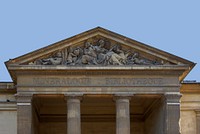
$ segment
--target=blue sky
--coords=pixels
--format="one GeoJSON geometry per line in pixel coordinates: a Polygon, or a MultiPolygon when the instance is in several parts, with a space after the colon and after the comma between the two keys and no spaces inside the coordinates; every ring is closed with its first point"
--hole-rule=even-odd
{"type": "Polygon", "coordinates": [[[69,37],[99,26],[152,46],[178,56],[189,60],[198,63],[185,80],[195,80],[200,81],[200,11],[200,1],[198,0],[185,1],[181,0],[170,0],[164,1],[156,0],[146,1],[142,0],[138,1],[132,0],[125,0],[121,1],[111,0],[100,0],[102,1],[86,0],[82,1],[75,0],[71,1],[61,0],[54,1],[40,0],[29,1],[25,0],[12,1],[10,0],[0,1],[0,81],[11,81],[11,79],[4,64],[5,61],[22,55],[69,37]]]}

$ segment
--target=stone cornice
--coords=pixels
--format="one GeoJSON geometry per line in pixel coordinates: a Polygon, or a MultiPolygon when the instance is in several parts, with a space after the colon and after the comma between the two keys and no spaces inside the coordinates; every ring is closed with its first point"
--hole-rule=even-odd
{"type": "Polygon", "coordinates": [[[182,83],[180,90],[180,92],[184,94],[185,92],[185,94],[189,93],[193,94],[200,93],[200,83],[182,83]]]}
{"type": "Polygon", "coordinates": [[[1,110],[4,111],[13,111],[17,110],[16,102],[8,103],[1,103],[0,101],[0,112],[1,110]]]}
{"type": "Polygon", "coordinates": [[[150,66],[144,65],[124,66],[116,65],[118,66],[94,66],[74,66],[56,65],[47,65],[49,66],[41,65],[11,65],[7,68],[10,70],[185,70],[189,68],[189,66],[187,65],[148,65],[150,66]]]}
{"type": "Polygon", "coordinates": [[[15,97],[16,97],[17,103],[31,103],[33,95],[31,94],[16,94],[15,97]]]}
{"type": "Polygon", "coordinates": [[[10,94],[16,93],[16,88],[13,82],[0,82],[0,93],[12,93],[10,94]]]}
{"type": "Polygon", "coordinates": [[[8,68],[11,72],[13,80],[16,84],[17,75],[24,75],[29,74],[27,75],[34,74],[55,75],[82,75],[119,75],[117,74],[124,75],[143,75],[141,74],[148,75],[172,75],[178,77],[179,75],[179,80],[181,80],[181,76],[185,70],[186,70],[190,67],[187,65],[152,65],[148,66],[144,65],[124,66],[74,66],[54,65],[47,65],[49,66],[41,65],[10,65],[8,68]],[[87,73],[90,72],[89,74],[87,73]]]}

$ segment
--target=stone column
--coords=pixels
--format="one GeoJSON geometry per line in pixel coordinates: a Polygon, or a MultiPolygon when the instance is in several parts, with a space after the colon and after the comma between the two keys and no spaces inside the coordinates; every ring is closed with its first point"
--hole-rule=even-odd
{"type": "Polygon", "coordinates": [[[17,102],[17,134],[32,134],[32,106],[32,95],[25,95],[17,94],[15,95],[17,102]]]}
{"type": "Polygon", "coordinates": [[[65,95],[65,96],[67,103],[67,134],[81,134],[81,116],[80,107],[80,103],[82,96],[83,95],[65,95]]]}
{"type": "Polygon", "coordinates": [[[180,102],[181,94],[179,93],[167,93],[163,96],[165,96],[165,106],[164,110],[165,115],[163,116],[165,116],[164,129],[164,134],[180,134],[180,125],[179,127],[180,123],[180,102]]]}
{"type": "Polygon", "coordinates": [[[116,134],[130,134],[130,110],[129,108],[130,102],[129,102],[131,97],[127,95],[116,95],[115,94],[114,99],[116,102],[116,134]]]}
{"type": "Polygon", "coordinates": [[[196,125],[197,133],[198,134],[200,134],[200,110],[196,110],[196,123],[197,127],[196,125]]]}

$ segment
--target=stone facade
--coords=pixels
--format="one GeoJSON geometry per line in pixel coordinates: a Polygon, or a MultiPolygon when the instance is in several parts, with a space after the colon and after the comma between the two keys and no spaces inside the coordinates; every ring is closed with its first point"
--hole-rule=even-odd
{"type": "MultiPolygon", "coordinates": [[[[13,120],[12,125],[15,130],[13,133],[24,134],[55,134],[53,133],[62,134],[66,133],[71,134],[109,134],[113,133],[122,134],[172,134],[187,133],[191,131],[199,133],[199,109],[187,110],[184,105],[187,105],[191,98],[199,98],[196,96],[189,97],[190,89],[185,90],[185,84],[181,84],[184,78],[190,71],[194,67],[194,63],[128,38],[99,27],[41,49],[35,51],[14,59],[7,61],[6,65],[14,83],[2,83],[1,94],[3,101],[1,101],[4,107],[10,105],[7,110],[13,109],[12,114],[14,118],[9,117],[13,120]],[[195,121],[195,127],[189,130],[180,126],[186,126],[191,125],[179,119],[186,118],[192,115],[191,122],[195,121]],[[11,106],[9,98],[5,102],[5,97],[8,93],[13,100],[11,106]],[[180,115],[180,110],[184,111],[180,115]],[[183,91],[179,89],[184,87],[183,91]],[[182,94],[181,104],[180,101],[182,94]]],[[[195,106],[199,105],[198,99],[191,103],[195,106]]],[[[2,126],[9,122],[2,122],[2,126]]],[[[2,131],[11,131],[3,128],[2,131]]],[[[5,120],[4,116],[1,116],[5,120]]]]}
{"type": "Polygon", "coordinates": [[[181,99],[181,129],[183,134],[191,133],[192,134],[196,134],[200,133],[199,124],[200,126],[199,118],[200,100],[200,83],[184,83],[182,86],[181,91],[183,95],[181,99]]]}
{"type": "MultiPolygon", "coordinates": [[[[199,122],[200,100],[200,83],[183,83],[180,89],[182,96],[181,100],[180,123],[181,134],[199,134],[199,122]]],[[[6,134],[17,134],[17,103],[15,95],[16,93],[16,89],[12,87],[12,83],[0,83],[2,85],[0,91],[1,95],[0,96],[1,101],[0,105],[1,107],[0,114],[1,122],[0,128],[0,132],[4,132],[6,134]]],[[[153,110],[149,114],[145,122],[140,122],[142,121],[137,122],[138,119],[133,120],[131,117],[131,122],[130,127],[131,131],[139,134],[158,133],[163,127],[158,124],[154,128],[152,122],[156,123],[158,119],[158,123],[164,121],[162,118],[156,118],[153,116],[157,116],[161,117],[162,108],[159,109],[162,103],[157,102],[152,108],[153,110]],[[148,132],[144,131],[148,129],[148,132]]],[[[91,117],[85,118],[87,117],[82,117],[83,122],[81,122],[81,127],[82,133],[94,133],[100,134],[105,133],[109,128],[109,133],[115,133],[115,117],[110,116],[109,118],[105,115],[98,118],[91,117]],[[96,120],[95,122],[91,120],[96,120]],[[92,123],[89,122],[92,121],[92,123]]],[[[53,119],[47,119],[50,117],[43,117],[42,121],[43,120],[49,120],[47,124],[47,122],[40,123],[40,125],[37,125],[43,134],[46,133],[59,133],[61,134],[67,131],[67,125],[64,121],[63,117],[58,117],[56,118],[63,118],[59,120],[53,119]]],[[[108,110],[115,111],[115,106],[114,101],[109,100],[114,104],[108,104],[103,107],[101,105],[96,104],[94,107],[96,106],[95,110],[103,109],[109,109],[106,107],[112,107],[108,110]]],[[[89,106],[85,109],[82,109],[82,113],[85,113],[89,106]]],[[[87,106],[81,102],[82,108],[87,106]]],[[[94,100],[85,99],[86,102],[94,100]]],[[[50,108],[45,111],[53,110],[50,108]]],[[[100,99],[102,101],[106,101],[104,100],[100,99]]],[[[36,122],[38,121],[33,121],[36,122]]]]}
{"type": "Polygon", "coordinates": [[[3,82],[5,83],[0,83],[0,132],[6,134],[16,134],[17,132],[17,113],[16,104],[16,100],[14,96],[16,92],[16,91],[13,86],[13,83],[7,83],[3,82]]]}

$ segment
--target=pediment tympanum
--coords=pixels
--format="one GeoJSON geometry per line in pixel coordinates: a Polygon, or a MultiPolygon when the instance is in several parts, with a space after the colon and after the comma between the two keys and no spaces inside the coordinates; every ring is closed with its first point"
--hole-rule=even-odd
{"type": "MultiPolygon", "coordinates": [[[[150,59],[145,57],[138,52],[131,48],[119,43],[112,41],[109,40],[102,37],[95,37],[88,39],[77,45],[76,44],[62,49],[52,53],[48,56],[37,59],[28,63],[30,65],[64,65],[69,66],[98,65],[102,66],[117,65],[160,65],[164,64],[163,60],[150,59]]],[[[169,62],[165,62],[165,64],[170,64],[169,63],[169,62]]]]}

